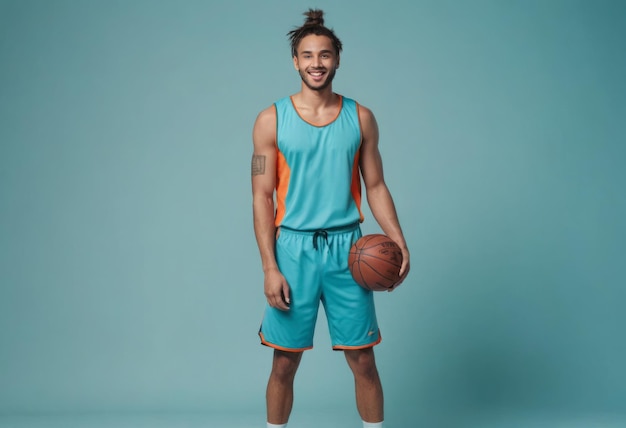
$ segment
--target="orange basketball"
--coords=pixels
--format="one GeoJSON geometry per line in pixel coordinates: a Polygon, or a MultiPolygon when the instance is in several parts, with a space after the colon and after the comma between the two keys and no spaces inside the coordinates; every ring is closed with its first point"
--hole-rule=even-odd
{"type": "Polygon", "coordinates": [[[374,291],[387,291],[394,288],[400,278],[399,273],[402,263],[402,253],[400,248],[395,242],[385,235],[379,234],[370,234],[362,237],[351,247],[348,259],[350,272],[357,283],[366,289],[374,291]]]}

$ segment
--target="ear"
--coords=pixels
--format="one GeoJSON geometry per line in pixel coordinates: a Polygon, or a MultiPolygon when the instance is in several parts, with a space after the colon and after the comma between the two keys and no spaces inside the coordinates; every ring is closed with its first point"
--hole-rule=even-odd
{"type": "Polygon", "coordinates": [[[335,68],[338,69],[340,65],[340,58],[341,57],[337,56],[337,63],[335,68]]]}
{"type": "Polygon", "coordinates": [[[294,68],[297,70],[295,71],[299,71],[299,67],[298,60],[297,56],[293,56],[293,60],[294,68]]]}

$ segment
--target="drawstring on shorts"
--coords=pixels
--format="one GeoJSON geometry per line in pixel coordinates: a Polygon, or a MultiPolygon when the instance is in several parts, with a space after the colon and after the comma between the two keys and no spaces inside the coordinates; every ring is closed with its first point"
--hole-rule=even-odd
{"type": "Polygon", "coordinates": [[[316,230],[302,230],[294,229],[280,225],[277,229],[276,235],[278,236],[281,230],[283,229],[292,233],[301,234],[312,236],[313,247],[316,251],[320,249],[319,241],[321,237],[328,246],[329,241],[328,238],[329,234],[341,233],[357,229],[360,223],[356,222],[348,225],[316,230]]]}
{"type": "Polygon", "coordinates": [[[318,238],[323,238],[326,242],[327,245],[328,243],[328,232],[325,230],[318,230],[314,232],[313,237],[313,246],[315,250],[319,250],[318,243],[318,238]]]}

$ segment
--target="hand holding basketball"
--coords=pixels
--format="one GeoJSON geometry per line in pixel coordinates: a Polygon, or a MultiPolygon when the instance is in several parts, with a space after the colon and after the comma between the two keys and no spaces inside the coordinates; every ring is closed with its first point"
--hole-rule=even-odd
{"type": "Polygon", "coordinates": [[[403,258],[401,249],[395,242],[385,235],[379,234],[372,234],[361,237],[351,248],[348,260],[350,272],[357,283],[368,290],[377,291],[390,291],[404,278],[399,275],[402,264],[403,258]]]}

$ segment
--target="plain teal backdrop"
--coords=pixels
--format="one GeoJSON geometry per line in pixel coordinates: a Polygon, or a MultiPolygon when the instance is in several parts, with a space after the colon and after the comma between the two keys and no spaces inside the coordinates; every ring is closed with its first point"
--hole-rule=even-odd
{"type": "MultiPolygon", "coordinates": [[[[300,90],[285,34],[303,21],[302,12],[309,7],[321,7],[345,45],[334,89],[370,107],[378,117],[385,171],[412,253],[412,274],[396,292],[376,295],[383,342],[376,350],[387,398],[388,427],[590,427],[626,425],[626,310],[626,82],[626,4],[622,1],[537,0],[409,1],[296,1],[0,0],[0,426],[44,420],[51,414],[222,414],[225,422],[248,412],[250,427],[264,422],[264,390],[272,352],[260,346],[256,335],[264,304],[260,263],[252,229],[250,178],[251,130],[256,114],[275,100],[300,90]]],[[[314,350],[306,353],[297,381],[293,426],[315,420],[358,427],[351,377],[341,353],[332,353],[321,316],[314,350]]],[[[158,418],[145,421],[146,427],[195,426],[192,422],[157,423],[158,418]]],[[[363,227],[365,234],[380,230],[369,213],[363,227]]]]}

